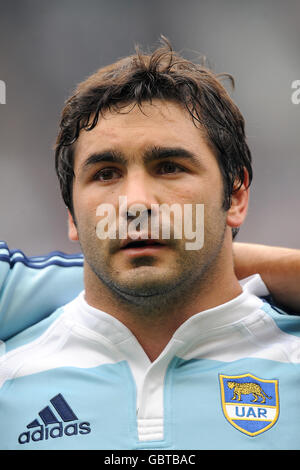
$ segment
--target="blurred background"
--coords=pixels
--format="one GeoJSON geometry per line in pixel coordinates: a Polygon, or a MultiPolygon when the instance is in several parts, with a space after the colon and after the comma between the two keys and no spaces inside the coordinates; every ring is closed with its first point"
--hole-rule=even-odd
{"type": "Polygon", "coordinates": [[[99,68],[133,52],[136,43],[149,50],[158,45],[160,34],[167,36],[175,49],[191,60],[204,54],[215,71],[233,74],[237,86],[231,95],[245,117],[248,140],[253,156],[254,178],[247,221],[241,229],[237,240],[300,248],[300,219],[299,215],[300,189],[300,106],[292,103],[292,82],[300,79],[300,0],[250,0],[150,0],[9,0],[0,0],[0,79],[6,83],[6,104],[0,104],[0,197],[1,205],[0,239],[6,241],[11,249],[19,248],[29,255],[38,255],[57,250],[70,253],[79,251],[79,246],[69,241],[67,235],[67,212],[61,199],[54,169],[53,147],[57,131],[59,118],[64,102],[78,83],[99,68]]]}

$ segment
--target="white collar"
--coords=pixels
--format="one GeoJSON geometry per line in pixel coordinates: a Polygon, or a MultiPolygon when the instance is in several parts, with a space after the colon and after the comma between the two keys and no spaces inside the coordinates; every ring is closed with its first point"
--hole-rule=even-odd
{"type": "MultiPolygon", "coordinates": [[[[173,336],[174,339],[185,342],[190,340],[201,331],[207,332],[211,330],[228,326],[240,321],[251,313],[259,308],[262,302],[258,297],[268,295],[268,291],[260,276],[256,274],[239,282],[243,290],[241,294],[229,301],[216,307],[200,312],[192,316],[181,325],[175,332],[173,336]]],[[[66,306],[66,310],[72,315],[72,320],[101,335],[114,344],[120,343],[133,336],[130,330],[120,321],[110,314],[89,305],[85,299],[85,291],[82,291],[76,299],[66,306]]]]}

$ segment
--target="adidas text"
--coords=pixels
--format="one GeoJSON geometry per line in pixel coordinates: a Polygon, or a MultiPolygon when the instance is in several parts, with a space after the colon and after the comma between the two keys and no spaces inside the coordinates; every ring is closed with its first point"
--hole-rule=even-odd
{"type": "Polygon", "coordinates": [[[72,423],[64,426],[62,422],[59,422],[58,424],[50,428],[46,427],[42,425],[37,429],[31,432],[30,431],[26,431],[20,434],[18,438],[19,444],[26,444],[32,441],[36,442],[39,441],[46,440],[50,438],[57,438],[65,436],[72,436],[80,434],[88,434],[91,432],[90,423],[86,422],[76,423],[72,423]]]}

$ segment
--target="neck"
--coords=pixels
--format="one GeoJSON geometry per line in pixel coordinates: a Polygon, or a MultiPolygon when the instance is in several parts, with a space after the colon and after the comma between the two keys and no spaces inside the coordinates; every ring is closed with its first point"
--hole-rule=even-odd
{"type": "Polygon", "coordinates": [[[175,290],[169,295],[165,295],[151,301],[151,306],[124,298],[111,290],[85,265],[85,297],[88,304],[113,316],[123,323],[135,336],[151,361],[155,360],[160,354],[168,343],[176,330],[189,318],[195,314],[210,309],[227,302],[238,296],[243,291],[234,273],[232,252],[227,250],[227,255],[221,254],[219,261],[215,266],[200,279],[191,284],[182,286],[175,290]]]}

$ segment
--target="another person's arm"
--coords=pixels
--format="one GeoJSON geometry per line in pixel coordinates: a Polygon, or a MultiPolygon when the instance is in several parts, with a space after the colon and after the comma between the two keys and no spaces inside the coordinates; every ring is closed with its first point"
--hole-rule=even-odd
{"type": "Polygon", "coordinates": [[[235,271],[238,279],[242,279],[256,273],[260,275],[271,294],[275,302],[281,307],[292,311],[296,313],[300,313],[300,250],[247,243],[234,243],[234,249],[235,271]]]}
{"type": "Polygon", "coordinates": [[[53,252],[45,256],[35,257],[28,257],[19,250],[9,250],[5,242],[0,242],[0,340],[5,340],[46,317],[59,307],[75,298],[83,288],[83,258],[81,254],[68,255],[60,252],[53,252]]]}

